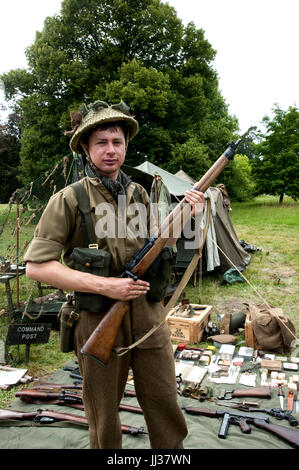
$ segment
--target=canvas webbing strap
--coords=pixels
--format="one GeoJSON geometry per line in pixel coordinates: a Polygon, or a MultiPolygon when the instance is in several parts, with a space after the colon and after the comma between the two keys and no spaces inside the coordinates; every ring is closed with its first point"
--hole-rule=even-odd
{"type": "Polygon", "coordinates": [[[206,223],[203,232],[202,241],[200,247],[195,251],[194,255],[185,272],[180,282],[178,287],[173,295],[170,300],[162,311],[158,321],[144,336],[126,348],[120,347],[112,349],[118,356],[122,356],[138,345],[144,341],[149,337],[159,328],[163,325],[167,316],[169,312],[176,304],[183,290],[187,284],[191,277],[198,264],[199,260],[202,256],[202,252],[207,235],[210,221],[211,207],[211,202],[209,198],[207,201],[207,214],[206,223]]]}
{"type": "Polygon", "coordinates": [[[83,185],[78,182],[76,182],[71,185],[75,193],[77,200],[79,209],[81,213],[81,226],[83,233],[84,246],[87,247],[91,244],[96,244],[96,239],[94,227],[93,222],[91,216],[90,209],[89,198],[85,189],[83,185]]]}

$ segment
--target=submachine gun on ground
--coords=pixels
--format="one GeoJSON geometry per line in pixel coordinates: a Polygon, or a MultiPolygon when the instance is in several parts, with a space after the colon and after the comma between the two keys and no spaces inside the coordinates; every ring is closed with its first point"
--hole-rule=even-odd
{"type": "Polygon", "coordinates": [[[223,439],[227,437],[228,429],[230,424],[238,424],[243,433],[248,434],[251,432],[250,423],[256,427],[269,432],[275,435],[279,438],[285,441],[295,448],[299,448],[299,431],[282,426],[270,423],[268,417],[264,415],[257,415],[250,413],[249,414],[230,412],[188,406],[182,408],[188,413],[194,415],[204,416],[212,418],[222,418],[221,426],[218,433],[218,437],[223,439]]]}
{"type": "MultiPolygon", "coordinates": [[[[190,214],[190,208],[184,197],[180,202],[164,220],[160,225],[157,237],[150,240],[125,268],[124,276],[129,276],[135,279],[142,278],[145,273],[155,260],[169,240],[173,238],[174,231],[179,234],[183,229],[183,223],[190,214]],[[176,230],[179,226],[179,231],[176,230]]],[[[80,352],[96,360],[103,366],[108,364],[118,331],[124,316],[129,311],[130,301],[116,301],[112,306],[98,325],[82,348],[80,352]]],[[[199,182],[195,183],[193,188],[204,193],[217,178],[228,164],[233,158],[237,147],[241,139],[235,143],[231,143],[227,149],[211,167],[199,182]]]]}

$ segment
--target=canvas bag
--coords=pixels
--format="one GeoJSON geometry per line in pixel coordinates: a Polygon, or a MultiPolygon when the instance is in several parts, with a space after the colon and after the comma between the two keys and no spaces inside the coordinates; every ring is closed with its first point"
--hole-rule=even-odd
{"type": "Polygon", "coordinates": [[[251,317],[253,331],[258,344],[263,349],[267,351],[272,351],[281,354],[287,354],[291,352],[292,344],[296,338],[295,328],[293,324],[283,313],[282,308],[275,308],[264,303],[258,305],[248,304],[248,311],[251,317]]]}

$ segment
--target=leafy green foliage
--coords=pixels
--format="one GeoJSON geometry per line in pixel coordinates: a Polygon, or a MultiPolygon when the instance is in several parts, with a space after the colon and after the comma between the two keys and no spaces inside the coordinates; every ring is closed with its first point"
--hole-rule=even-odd
{"type": "Polygon", "coordinates": [[[17,173],[19,161],[19,153],[20,147],[19,143],[18,126],[19,117],[15,113],[10,115],[6,124],[0,124],[0,185],[1,189],[0,194],[0,203],[4,203],[8,201],[11,195],[18,187],[17,173]]]}
{"type": "Polygon", "coordinates": [[[199,180],[202,175],[208,170],[212,163],[209,157],[208,147],[200,142],[198,138],[192,137],[182,144],[178,144],[173,146],[172,155],[172,159],[168,166],[169,170],[174,173],[183,168],[185,172],[196,180],[199,180]]]}
{"type": "Polygon", "coordinates": [[[249,159],[246,155],[236,154],[234,157],[234,159],[226,169],[222,176],[221,174],[221,179],[229,190],[229,195],[231,199],[239,202],[248,200],[252,199],[255,189],[255,184],[254,180],[252,176],[252,170],[249,159]]]}
{"type": "Polygon", "coordinates": [[[63,135],[63,131],[70,128],[69,112],[76,110],[83,103],[87,104],[97,99],[116,102],[122,99],[131,106],[131,111],[140,123],[140,132],[130,145],[127,163],[139,165],[146,154],[155,163],[167,169],[173,168],[172,153],[176,147],[196,138],[202,149],[199,162],[195,160],[199,154],[193,156],[197,173],[202,173],[201,164],[203,153],[206,160],[215,161],[232,138],[238,126],[236,120],[229,116],[226,105],[219,91],[216,73],[211,65],[216,53],[207,40],[202,29],[198,29],[190,22],[185,28],[173,8],[159,0],[63,0],[60,15],[46,18],[43,30],[36,33],[35,41],[26,51],[29,70],[13,70],[1,76],[5,84],[6,96],[22,117],[21,124],[20,181],[25,184],[38,177],[41,172],[51,167],[69,153],[68,138],[63,135]]]}
{"type": "Polygon", "coordinates": [[[256,178],[259,194],[265,193],[279,196],[282,203],[284,194],[291,196],[296,200],[299,196],[299,141],[298,137],[299,125],[299,113],[297,107],[290,107],[285,111],[281,109],[276,105],[273,119],[267,116],[263,120],[267,131],[260,144],[257,145],[257,156],[253,162],[254,177],[256,178]]]}

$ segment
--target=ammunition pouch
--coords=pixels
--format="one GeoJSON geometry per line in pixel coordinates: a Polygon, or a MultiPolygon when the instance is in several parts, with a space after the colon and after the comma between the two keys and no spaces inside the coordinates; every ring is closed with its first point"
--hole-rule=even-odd
{"type": "Polygon", "coordinates": [[[146,281],[150,283],[150,289],[146,295],[147,300],[151,302],[159,302],[163,300],[167,292],[167,289],[169,285],[172,269],[175,259],[175,255],[171,247],[165,246],[160,254],[155,260],[149,268],[143,278],[146,281]]]}
{"type": "Polygon", "coordinates": [[[60,327],[60,348],[61,352],[67,353],[74,350],[74,334],[76,323],[79,318],[79,313],[76,312],[71,301],[63,303],[59,312],[58,316],[60,327]]]}
{"type": "MultiPolygon", "coordinates": [[[[74,261],[74,269],[79,271],[101,276],[108,277],[110,273],[111,254],[109,252],[95,248],[75,248],[69,257],[74,261]]],[[[109,307],[112,300],[100,294],[85,293],[81,292],[75,292],[75,308],[78,313],[81,310],[86,310],[90,312],[100,312],[109,307]]]]}

